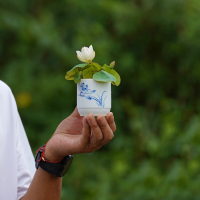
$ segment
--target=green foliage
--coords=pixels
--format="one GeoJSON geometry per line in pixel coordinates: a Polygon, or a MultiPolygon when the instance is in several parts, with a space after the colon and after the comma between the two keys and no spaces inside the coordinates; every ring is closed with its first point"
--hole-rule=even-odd
{"type": "Polygon", "coordinates": [[[69,73],[72,72],[72,74],[74,70],[77,69],[80,71],[84,71],[83,70],[88,68],[90,65],[87,63],[82,63],[84,64],[79,64],[73,67],[69,72],[69,73]]]}
{"type": "Polygon", "coordinates": [[[87,69],[90,65],[86,63],[84,64],[79,64],[75,66],[69,71],[66,73],[65,79],[68,80],[74,80],[75,83],[77,83],[77,79],[78,77],[81,78],[81,77],[78,76],[82,75],[79,73],[81,72],[85,69],[87,69]],[[76,80],[75,78],[76,76],[76,80]]]}
{"type": "Polygon", "coordinates": [[[68,80],[74,80],[75,83],[79,83],[81,79],[81,74],[84,79],[94,79],[95,81],[104,82],[110,82],[110,80],[112,84],[117,86],[119,85],[121,80],[119,75],[116,71],[112,69],[114,64],[113,62],[110,67],[105,64],[103,67],[98,64],[99,63],[90,62],[92,63],[79,64],[74,67],[69,71],[66,74],[65,79],[68,80]]]}
{"type": "Polygon", "coordinates": [[[111,62],[109,66],[110,68],[114,68],[115,64],[115,61],[114,61],[112,62],[111,62]]]}
{"type": "Polygon", "coordinates": [[[102,70],[98,72],[93,75],[93,79],[97,81],[104,82],[112,82],[110,81],[115,82],[116,82],[116,78],[114,76],[107,72],[103,70],[102,70]]]}
{"type": "Polygon", "coordinates": [[[93,76],[97,71],[95,67],[91,65],[91,66],[83,71],[83,78],[86,79],[91,79],[93,76]]]}
{"type": "Polygon", "coordinates": [[[121,81],[121,79],[118,73],[113,69],[112,68],[114,67],[112,63],[110,64],[112,65],[108,66],[105,64],[104,63],[103,69],[110,74],[114,76],[116,81],[112,81],[112,84],[118,86],[119,86],[119,85],[121,81]]]}
{"type": "MultiPolygon", "coordinates": [[[[112,87],[112,110],[114,114],[117,127],[113,141],[103,147],[98,151],[91,154],[74,155],[74,160],[69,171],[63,179],[62,200],[92,199],[99,200],[198,200],[200,195],[199,187],[200,183],[200,91],[200,60],[199,56],[200,48],[199,26],[200,22],[200,0],[139,0],[135,1],[127,0],[94,0],[26,1],[9,0],[0,2],[0,78],[10,86],[16,98],[20,114],[31,145],[34,152],[50,138],[60,121],[68,116],[76,105],[76,85],[72,82],[64,80],[64,74],[78,63],[74,52],[81,47],[92,44],[97,54],[95,62],[100,63],[108,63],[112,60],[116,60],[116,68],[122,79],[120,87],[112,87]]],[[[73,75],[78,71],[74,70],[73,75]]]]}
{"type": "Polygon", "coordinates": [[[79,83],[81,80],[81,72],[77,71],[74,76],[74,81],[75,83],[79,83]]]}

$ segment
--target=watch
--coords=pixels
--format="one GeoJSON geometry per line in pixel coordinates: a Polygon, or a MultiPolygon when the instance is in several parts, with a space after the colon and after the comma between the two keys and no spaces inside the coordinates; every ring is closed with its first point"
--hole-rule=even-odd
{"type": "Polygon", "coordinates": [[[52,162],[44,158],[44,150],[46,145],[42,145],[44,146],[40,147],[36,153],[35,162],[36,169],[38,169],[38,167],[42,167],[41,168],[49,173],[50,173],[57,177],[63,177],[65,175],[69,168],[71,164],[73,159],[73,155],[70,155],[66,156],[61,160],[56,162],[52,162]]]}

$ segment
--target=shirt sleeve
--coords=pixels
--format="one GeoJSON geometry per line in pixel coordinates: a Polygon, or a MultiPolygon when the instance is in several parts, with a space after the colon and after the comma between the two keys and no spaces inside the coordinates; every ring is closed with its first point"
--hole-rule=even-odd
{"type": "Polygon", "coordinates": [[[17,149],[17,162],[18,184],[17,190],[18,198],[19,199],[23,196],[24,196],[29,187],[35,173],[35,164],[34,159],[28,140],[25,132],[20,118],[18,114],[17,112],[17,120],[18,118],[17,127],[18,134],[17,149]]]}
{"type": "Polygon", "coordinates": [[[16,146],[17,152],[17,175],[18,179],[17,194],[17,199],[19,199],[23,196],[24,196],[28,189],[33,177],[35,173],[35,164],[34,159],[28,140],[18,112],[16,117],[17,121],[17,131],[18,137],[16,146]]]}

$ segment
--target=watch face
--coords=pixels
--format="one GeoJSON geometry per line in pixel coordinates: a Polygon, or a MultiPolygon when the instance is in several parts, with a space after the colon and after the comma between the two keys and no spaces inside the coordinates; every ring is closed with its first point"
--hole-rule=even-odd
{"type": "Polygon", "coordinates": [[[39,159],[40,159],[42,155],[43,149],[39,149],[37,152],[35,159],[35,166],[37,170],[39,166],[39,159]]]}
{"type": "Polygon", "coordinates": [[[67,163],[64,168],[62,174],[62,176],[64,176],[70,167],[73,160],[73,156],[71,154],[69,157],[69,161],[68,159],[67,163]]]}

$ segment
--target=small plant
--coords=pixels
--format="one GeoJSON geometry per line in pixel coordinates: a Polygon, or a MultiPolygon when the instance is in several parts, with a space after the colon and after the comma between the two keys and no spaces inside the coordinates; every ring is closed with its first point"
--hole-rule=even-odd
{"type": "Polygon", "coordinates": [[[102,82],[110,82],[110,80],[112,84],[117,86],[120,84],[121,80],[119,74],[113,69],[115,65],[115,61],[111,62],[109,66],[105,64],[104,63],[103,67],[97,63],[92,62],[95,56],[95,52],[93,49],[92,45],[89,46],[91,47],[82,47],[81,51],[76,51],[78,59],[84,63],[74,66],[71,70],[66,73],[65,79],[68,80],[74,80],[75,83],[79,83],[83,77],[83,79],[94,79],[95,81],[102,82]]]}

